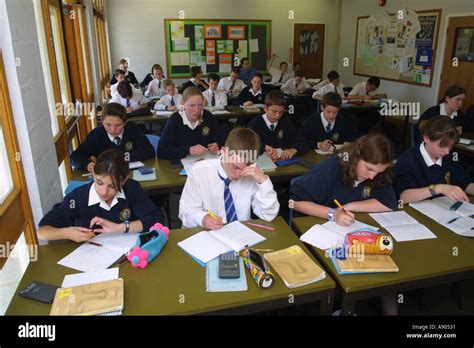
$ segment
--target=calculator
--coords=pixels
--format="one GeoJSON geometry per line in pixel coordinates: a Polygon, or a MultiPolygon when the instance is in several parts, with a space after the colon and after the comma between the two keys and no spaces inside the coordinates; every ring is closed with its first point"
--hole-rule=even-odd
{"type": "Polygon", "coordinates": [[[220,254],[219,257],[219,278],[224,279],[234,279],[240,277],[240,258],[237,252],[231,252],[220,254]]]}

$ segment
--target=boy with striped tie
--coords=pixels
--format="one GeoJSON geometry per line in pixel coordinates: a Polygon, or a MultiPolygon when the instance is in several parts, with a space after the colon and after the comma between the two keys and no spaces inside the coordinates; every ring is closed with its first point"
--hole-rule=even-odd
{"type": "Polygon", "coordinates": [[[203,94],[205,101],[205,106],[210,107],[213,109],[224,109],[225,106],[227,106],[227,97],[225,92],[217,89],[219,81],[219,77],[216,73],[212,73],[208,75],[209,87],[203,94]]]}
{"type": "Polygon", "coordinates": [[[260,145],[259,137],[253,130],[246,128],[235,128],[230,133],[218,159],[210,159],[197,162],[188,173],[188,177],[181,196],[179,208],[179,217],[183,224],[183,228],[199,226],[212,230],[221,228],[223,224],[235,221],[244,221],[251,218],[251,211],[263,220],[271,221],[278,215],[279,205],[271,180],[256,164],[260,145]]]}

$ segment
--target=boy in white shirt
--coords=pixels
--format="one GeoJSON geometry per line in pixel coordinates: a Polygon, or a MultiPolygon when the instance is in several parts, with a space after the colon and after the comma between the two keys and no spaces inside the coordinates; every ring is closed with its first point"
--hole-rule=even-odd
{"type": "Polygon", "coordinates": [[[290,94],[304,93],[303,92],[310,87],[308,83],[306,81],[304,77],[304,75],[302,71],[296,71],[295,73],[295,77],[290,79],[284,84],[281,86],[281,90],[285,93],[290,94]]]}
{"type": "Polygon", "coordinates": [[[380,79],[378,77],[372,76],[366,82],[362,82],[355,85],[347,97],[350,100],[355,99],[370,100],[374,99],[387,98],[386,93],[379,90],[380,83],[380,79]]]}
{"type": "Polygon", "coordinates": [[[263,220],[271,221],[278,215],[279,205],[271,180],[255,163],[260,149],[260,141],[258,135],[251,129],[238,127],[231,131],[221,152],[220,158],[201,161],[197,162],[188,173],[188,177],[181,196],[179,210],[179,217],[183,224],[183,228],[201,226],[209,230],[221,228],[223,224],[235,221],[244,221],[250,219],[252,211],[263,220]],[[213,213],[215,217],[208,213],[213,213]]]}
{"type": "Polygon", "coordinates": [[[176,88],[174,83],[171,79],[167,79],[163,81],[163,85],[166,95],[161,98],[154,106],[155,110],[177,111],[182,104],[182,95],[176,92],[176,88]]]}
{"type": "Polygon", "coordinates": [[[240,73],[240,67],[233,66],[229,78],[222,78],[219,82],[217,89],[225,91],[227,96],[233,96],[235,97],[246,87],[244,82],[238,78],[240,73]]]}
{"type": "Polygon", "coordinates": [[[117,87],[117,91],[111,98],[110,102],[118,103],[122,105],[126,108],[126,112],[129,113],[133,112],[139,109],[146,109],[148,106],[148,104],[141,91],[141,90],[133,88],[126,80],[119,82],[117,87]]]}
{"type": "Polygon", "coordinates": [[[274,54],[272,54],[271,58],[267,64],[267,70],[272,77],[270,84],[282,84],[288,81],[291,77],[290,73],[288,71],[288,63],[284,61],[280,63],[280,68],[278,69],[272,67],[272,64],[274,60],[277,56],[274,54]]]}
{"type": "Polygon", "coordinates": [[[163,83],[163,71],[161,67],[158,66],[153,69],[153,73],[154,79],[149,83],[146,91],[145,94],[146,97],[161,97],[166,94],[165,93],[164,87],[162,81],[163,83]]]}
{"type": "Polygon", "coordinates": [[[209,89],[208,89],[202,93],[205,99],[205,106],[210,107],[214,109],[223,109],[227,104],[227,98],[226,93],[222,90],[218,90],[217,88],[219,81],[219,77],[216,73],[212,73],[208,75],[208,81],[209,89]]]}
{"type": "Polygon", "coordinates": [[[340,82],[340,78],[339,74],[335,71],[330,71],[327,76],[329,81],[329,83],[313,93],[312,97],[314,98],[312,99],[322,100],[324,95],[325,95],[330,92],[332,92],[336,93],[340,95],[343,100],[345,97],[343,88],[344,88],[343,84],[340,82]]]}

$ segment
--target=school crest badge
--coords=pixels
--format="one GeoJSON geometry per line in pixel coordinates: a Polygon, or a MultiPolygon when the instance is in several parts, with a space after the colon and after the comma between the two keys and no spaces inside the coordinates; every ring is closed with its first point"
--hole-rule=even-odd
{"type": "Polygon", "coordinates": [[[333,133],[331,137],[333,142],[335,142],[339,139],[339,135],[340,136],[338,132],[334,132],[336,133],[333,133]]]}
{"type": "Polygon", "coordinates": [[[201,130],[203,136],[208,136],[210,132],[210,128],[204,125],[201,130]]]}
{"type": "Polygon", "coordinates": [[[445,182],[447,185],[451,185],[451,172],[448,171],[445,176],[445,182]]]}
{"type": "Polygon", "coordinates": [[[280,129],[277,134],[278,139],[283,139],[284,133],[283,129],[280,129]]]}
{"type": "Polygon", "coordinates": [[[126,142],[124,148],[125,146],[125,150],[128,151],[133,151],[134,147],[134,143],[130,141],[128,142],[126,142]]]}
{"type": "Polygon", "coordinates": [[[119,215],[119,219],[122,221],[128,221],[131,217],[131,209],[125,208],[126,209],[122,209],[119,215]]]}
{"type": "Polygon", "coordinates": [[[362,194],[362,197],[365,199],[369,198],[371,196],[371,192],[372,188],[369,186],[364,186],[362,194]]]}

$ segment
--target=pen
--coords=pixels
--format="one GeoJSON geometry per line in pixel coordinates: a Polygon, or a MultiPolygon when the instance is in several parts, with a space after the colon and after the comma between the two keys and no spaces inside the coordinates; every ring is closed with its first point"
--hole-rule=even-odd
{"type": "Polygon", "coordinates": [[[455,221],[461,217],[457,217],[455,218],[454,218],[447,222],[449,224],[455,221]]]}
{"type": "Polygon", "coordinates": [[[215,221],[220,222],[220,220],[214,213],[209,210],[207,210],[207,214],[211,216],[211,219],[212,217],[215,221]]]}
{"type": "Polygon", "coordinates": [[[337,199],[334,199],[335,204],[345,212],[347,212],[347,210],[339,203],[337,199]]]}
{"type": "Polygon", "coordinates": [[[86,243],[94,245],[99,247],[103,247],[103,245],[95,242],[89,241],[86,242],[86,243]]]}
{"type": "Polygon", "coordinates": [[[247,225],[254,227],[256,227],[272,231],[275,231],[275,228],[271,227],[258,224],[249,222],[246,222],[247,225]]]}

